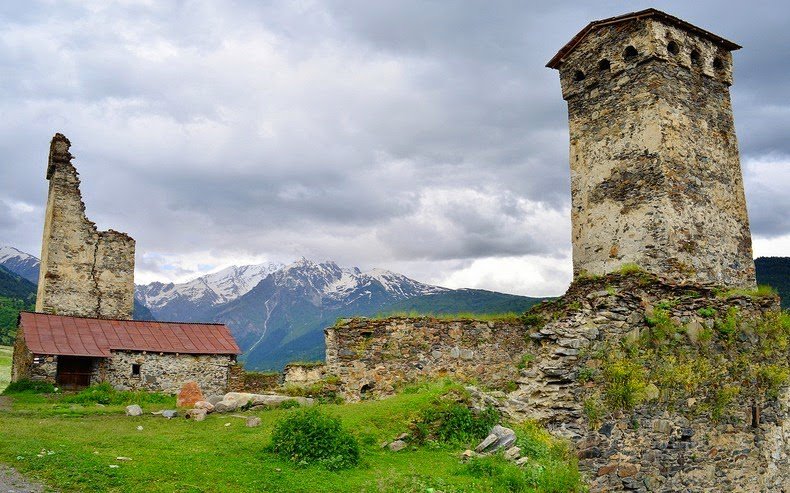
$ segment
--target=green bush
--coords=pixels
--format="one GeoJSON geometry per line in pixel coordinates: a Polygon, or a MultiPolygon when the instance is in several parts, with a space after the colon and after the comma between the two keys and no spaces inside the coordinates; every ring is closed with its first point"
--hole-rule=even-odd
{"type": "Polygon", "coordinates": [[[411,424],[412,434],[416,442],[423,443],[429,440],[445,443],[462,443],[466,444],[483,439],[487,436],[491,429],[499,420],[499,412],[493,408],[488,408],[482,411],[476,411],[469,408],[466,404],[439,398],[434,405],[423,410],[411,424]]]}
{"type": "Polygon", "coordinates": [[[329,470],[335,470],[349,468],[359,464],[359,445],[357,439],[343,428],[341,422],[336,418],[324,414],[315,408],[296,411],[277,422],[274,427],[270,450],[285,460],[289,460],[301,465],[319,464],[329,470]]]}
{"type": "Polygon", "coordinates": [[[18,380],[20,381],[10,383],[3,392],[4,395],[25,393],[30,394],[42,394],[53,393],[55,392],[55,388],[53,384],[48,382],[25,380],[18,380]]]}
{"type": "Polygon", "coordinates": [[[62,402],[82,404],[122,405],[137,404],[164,404],[172,401],[172,397],[164,394],[154,392],[134,391],[120,391],[116,390],[108,383],[102,383],[91,386],[76,394],[63,396],[62,402]]]}

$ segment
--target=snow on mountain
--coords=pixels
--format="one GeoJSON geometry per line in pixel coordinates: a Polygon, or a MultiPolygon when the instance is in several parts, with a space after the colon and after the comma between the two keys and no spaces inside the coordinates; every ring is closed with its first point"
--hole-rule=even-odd
{"type": "Polygon", "coordinates": [[[271,263],[254,265],[240,266],[232,266],[214,273],[208,274],[187,282],[178,284],[155,282],[145,285],[136,286],[135,295],[138,300],[156,315],[176,300],[180,304],[188,303],[196,305],[200,310],[231,301],[250,291],[256,285],[269,274],[282,268],[282,264],[271,263]]]}
{"type": "Polygon", "coordinates": [[[370,296],[373,289],[383,291],[389,299],[394,300],[447,291],[447,289],[418,282],[403,275],[382,269],[375,269],[365,272],[356,267],[340,267],[335,262],[329,261],[318,263],[303,258],[275,273],[275,284],[284,287],[310,286],[315,290],[315,294],[324,303],[351,304],[361,297],[370,296]]]}
{"type": "Polygon", "coordinates": [[[10,246],[0,246],[0,265],[35,284],[38,284],[39,268],[40,262],[38,258],[15,248],[10,246]]]}

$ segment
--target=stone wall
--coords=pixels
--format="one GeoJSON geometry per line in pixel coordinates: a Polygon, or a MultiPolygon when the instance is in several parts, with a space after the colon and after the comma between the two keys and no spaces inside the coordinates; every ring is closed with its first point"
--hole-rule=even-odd
{"type": "Polygon", "coordinates": [[[261,393],[272,390],[278,387],[282,378],[281,374],[276,372],[248,372],[239,364],[229,366],[229,373],[228,392],[261,393]]]}
{"type": "Polygon", "coordinates": [[[111,356],[106,362],[103,371],[105,380],[116,387],[137,390],[156,391],[173,394],[177,392],[186,381],[196,381],[205,394],[223,394],[227,392],[229,377],[229,368],[235,364],[234,357],[227,355],[201,355],[113,351],[111,356]],[[132,364],[140,364],[140,372],[138,376],[132,375],[132,364]]]}
{"type": "Polygon", "coordinates": [[[587,35],[559,65],[563,98],[567,101],[569,118],[574,272],[601,275],[615,270],[630,262],[655,273],[719,285],[754,286],[755,278],[748,218],[729,91],[732,80],[732,58],[730,52],[709,40],[653,18],[644,18],[602,27],[587,35]],[[626,51],[629,47],[635,51],[632,57],[626,51]]]}
{"type": "Polygon", "coordinates": [[[529,344],[523,324],[516,322],[485,322],[469,320],[439,320],[427,318],[413,318],[396,317],[380,320],[358,318],[350,319],[339,325],[325,330],[326,352],[325,374],[335,376],[339,381],[340,394],[348,400],[354,401],[366,397],[391,394],[400,386],[410,382],[447,377],[463,381],[478,381],[490,387],[505,386],[512,383],[518,376],[517,367],[529,344]]]}
{"type": "Polygon", "coordinates": [[[72,156],[69,151],[70,143],[62,134],[55,134],[51,143],[47,175],[49,189],[45,218],[36,311],[65,315],[104,318],[131,319],[133,310],[134,272],[134,240],[126,234],[111,230],[98,232],[95,224],[87,219],[79,187],[80,181],[76,170],[71,162],[72,156]]]}
{"type": "MultiPolygon", "coordinates": [[[[651,381],[645,390],[645,400],[631,410],[604,411],[599,422],[592,421],[589,407],[601,396],[599,379],[607,358],[613,351],[633,351],[651,337],[649,321],[660,315],[671,322],[674,332],[666,336],[670,343],[698,354],[696,362],[720,362],[724,349],[706,338],[719,331],[724,315],[736,313],[743,326],[779,310],[776,296],[755,296],[737,292],[728,293],[709,286],[671,283],[647,274],[610,274],[602,279],[578,279],[562,299],[537,306],[531,313],[541,321],[529,330],[531,360],[517,378],[518,388],[512,392],[488,394],[485,399],[515,421],[533,419],[542,422],[554,433],[568,437],[578,450],[581,466],[592,479],[592,491],[784,491],[777,485],[789,486],[790,418],[787,388],[778,399],[759,400],[746,388],[721,407],[718,419],[710,414],[718,387],[749,385],[722,374],[721,380],[710,382],[711,388],[691,390],[657,388],[651,381]]],[[[732,343],[747,364],[761,364],[761,335],[741,330],[732,343]]],[[[676,356],[670,351],[656,360],[660,364],[671,363],[676,356]]],[[[677,381],[696,377],[681,372],[687,366],[678,365],[677,381]]],[[[787,369],[786,358],[778,364],[787,369]]]]}
{"type": "Polygon", "coordinates": [[[283,378],[284,384],[307,386],[320,382],[326,376],[326,369],[324,364],[316,363],[291,363],[286,365],[283,371],[283,378]]]}

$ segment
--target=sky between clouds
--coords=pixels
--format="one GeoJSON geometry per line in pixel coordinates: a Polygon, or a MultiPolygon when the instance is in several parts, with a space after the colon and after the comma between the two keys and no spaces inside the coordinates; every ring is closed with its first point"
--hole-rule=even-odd
{"type": "Polygon", "coordinates": [[[268,261],[289,262],[301,256],[364,268],[383,267],[422,281],[454,287],[474,287],[530,295],[560,295],[571,278],[567,114],[556,72],[543,67],[550,57],[589,21],[650,7],[659,8],[745,46],[735,54],[735,83],[732,94],[756,255],[790,255],[790,31],[786,27],[790,6],[781,2],[668,1],[644,2],[406,1],[276,2],[52,1],[0,3],[0,242],[38,255],[47,185],[44,175],[49,141],[57,130],[70,138],[89,217],[101,227],[128,231],[137,241],[136,281],[183,280],[230,265],[268,261]]]}

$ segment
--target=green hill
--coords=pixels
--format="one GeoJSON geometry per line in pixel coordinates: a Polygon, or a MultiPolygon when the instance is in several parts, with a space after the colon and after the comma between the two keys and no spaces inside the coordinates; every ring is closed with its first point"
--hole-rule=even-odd
{"type": "Polygon", "coordinates": [[[538,298],[521,296],[476,289],[459,289],[450,291],[424,295],[391,303],[381,309],[381,314],[404,312],[431,315],[443,315],[463,313],[480,314],[497,314],[513,312],[520,313],[548,298],[538,298]]]}
{"type": "Polygon", "coordinates": [[[758,284],[768,285],[774,288],[779,294],[782,300],[781,304],[784,309],[790,309],[790,257],[760,257],[755,260],[756,274],[758,284]]]}
{"type": "Polygon", "coordinates": [[[0,266],[0,345],[9,345],[13,344],[19,311],[29,309],[33,309],[35,303],[36,291],[36,286],[26,279],[0,266]]]}

